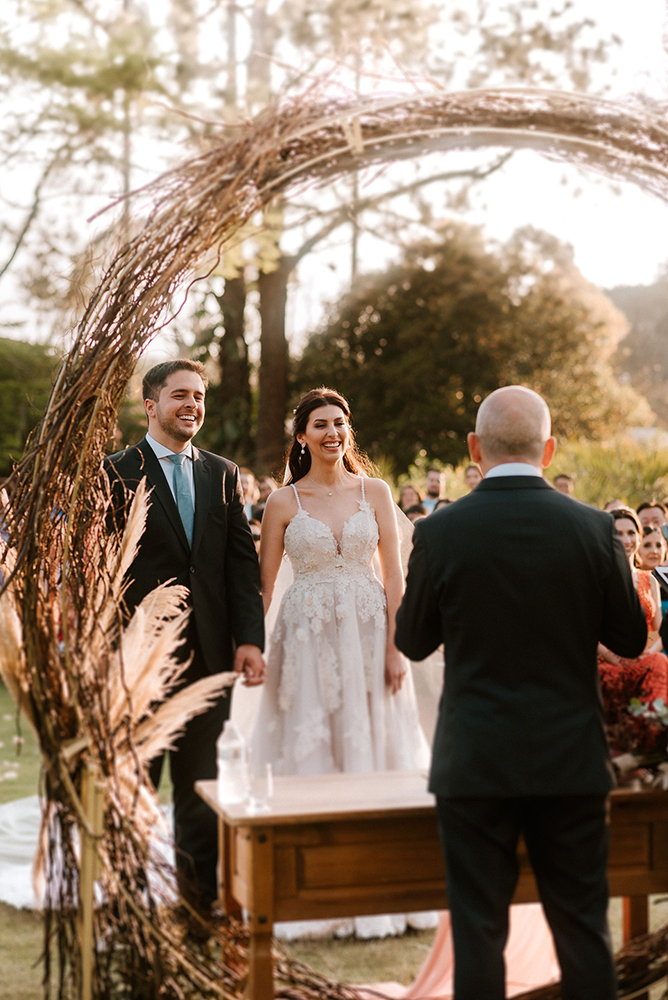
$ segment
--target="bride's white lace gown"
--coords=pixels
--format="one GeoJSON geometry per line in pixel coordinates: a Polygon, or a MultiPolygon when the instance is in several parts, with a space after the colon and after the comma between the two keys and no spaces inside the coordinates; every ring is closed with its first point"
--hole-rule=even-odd
{"type": "Polygon", "coordinates": [[[293,569],[293,580],[283,597],[269,645],[267,679],[251,744],[253,758],[270,761],[279,775],[406,769],[429,766],[429,750],[419,722],[410,666],[400,692],[392,696],[385,684],[384,671],[387,628],[386,594],[371,565],[380,538],[374,510],[366,500],[362,477],[359,509],[346,520],[339,544],[328,526],[303,510],[297,488],[293,486],[298,509],[285,530],[284,545],[293,569]]]}

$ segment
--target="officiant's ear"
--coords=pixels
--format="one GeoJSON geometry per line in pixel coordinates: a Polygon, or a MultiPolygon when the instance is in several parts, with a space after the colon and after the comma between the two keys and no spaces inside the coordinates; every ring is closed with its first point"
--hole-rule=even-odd
{"type": "Polygon", "coordinates": [[[482,459],[482,456],[479,439],[478,435],[473,432],[469,432],[467,436],[467,443],[471,460],[475,464],[479,465],[482,459]]]}
{"type": "Polygon", "coordinates": [[[556,438],[552,436],[546,442],[542,459],[541,464],[543,468],[547,468],[550,464],[554,455],[556,447],[556,438]]]}

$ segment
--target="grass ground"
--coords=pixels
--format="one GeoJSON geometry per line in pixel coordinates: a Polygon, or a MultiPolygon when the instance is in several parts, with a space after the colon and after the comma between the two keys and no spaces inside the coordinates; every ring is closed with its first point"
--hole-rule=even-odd
{"type": "Polygon", "coordinates": [[[16,707],[5,687],[0,682],[0,804],[37,793],[41,763],[41,758],[37,742],[28,724],[22,719],[17,719],[16,707]]]}

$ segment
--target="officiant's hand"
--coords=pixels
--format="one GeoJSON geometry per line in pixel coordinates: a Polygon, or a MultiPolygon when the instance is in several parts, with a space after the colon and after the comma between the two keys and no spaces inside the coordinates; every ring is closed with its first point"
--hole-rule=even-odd
{"type": "Polygon", "coordinates": [[[237,647],[235,658],[234,667],[235,672],[243,674],[244,678],[244,684],[247,686],[254,686],[264,683],[266,672],[266,666],[260,648],[251,644],[242,644],[237,647]]]}
{"type": "Polygon", "coordinates": [[[406,661],[404,657],[394,645],[387,649],[385,663],[385,683],[391,689],[391,693],[396,694],[401,688],[406,672],[406,661]]]}

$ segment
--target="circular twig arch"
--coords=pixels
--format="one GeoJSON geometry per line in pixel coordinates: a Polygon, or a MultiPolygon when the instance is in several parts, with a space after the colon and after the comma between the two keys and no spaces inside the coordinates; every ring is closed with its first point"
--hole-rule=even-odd
{"type": "MultiPolygon", "coordinates": [[[[17,659],[17,685],[30,700],[48,770],[47,787],[52,843],[64,842],[81,818],[80,790],[82,758],[103,774],[111,774],[113,754],[104,684],[98,683],[112,640],[104,636],[95,671],[90,668],[90,644],[100,641],[93,607],[90,635],[81,629],[77,612],[88,598],[86,587],[96,588],[95,600],[107,600],[109,575],[104,547],[107,496],[100,482],[101,461],[137,358],[168,316],[174,294],[205,271],[215,253],[221,254],[259,210],[298,187],[320,184],[365,167],[440,151],[496,146],[526,148],[632,183],[668,202],[668,129],[657,115],[639,106],[617,104],[577,94],[505,89],[347,100],[319,98],[313,92],[264,111],[253,121],[234,129],[234,137],[214,140],[210,148],[133,195],[133,214],[145,214],[143,229],[120,249],[91,297],[69,353],[60,370],[45,413],[13,477],[11,541],[17,557],[12,580],[24,647],[17,659]]],[[[178,995],[234,999],[243,987],[243,939],[238,949],[239,970],[223,973],[205,957],[193,964],[157,911],[147,909],[141,893],[130,899],[121,882],[115,911],[109,906],[109,925],[124,931],[128,952],[138,969],[159,966],[164,980],[178,984],[178,995]]],[[[75,937],[73,905],[76,877],[65,892],[59,889],[57,864],[49,874],[55,885],[46,914],[59,910],[61,955],[75,937]]],[[[115,827],[105,832],[105,864],[111,866],[137,838],[131,817],[117,803],[115,827]]],[[[297,980],[301,996],[352,997],[354,992],[302,977],[297,980]]],[[[112,982],[112,972],[98,965],[99,988],[112,982]]],[[[80,954],[69,960],[78,982],[80,954]]]]}

